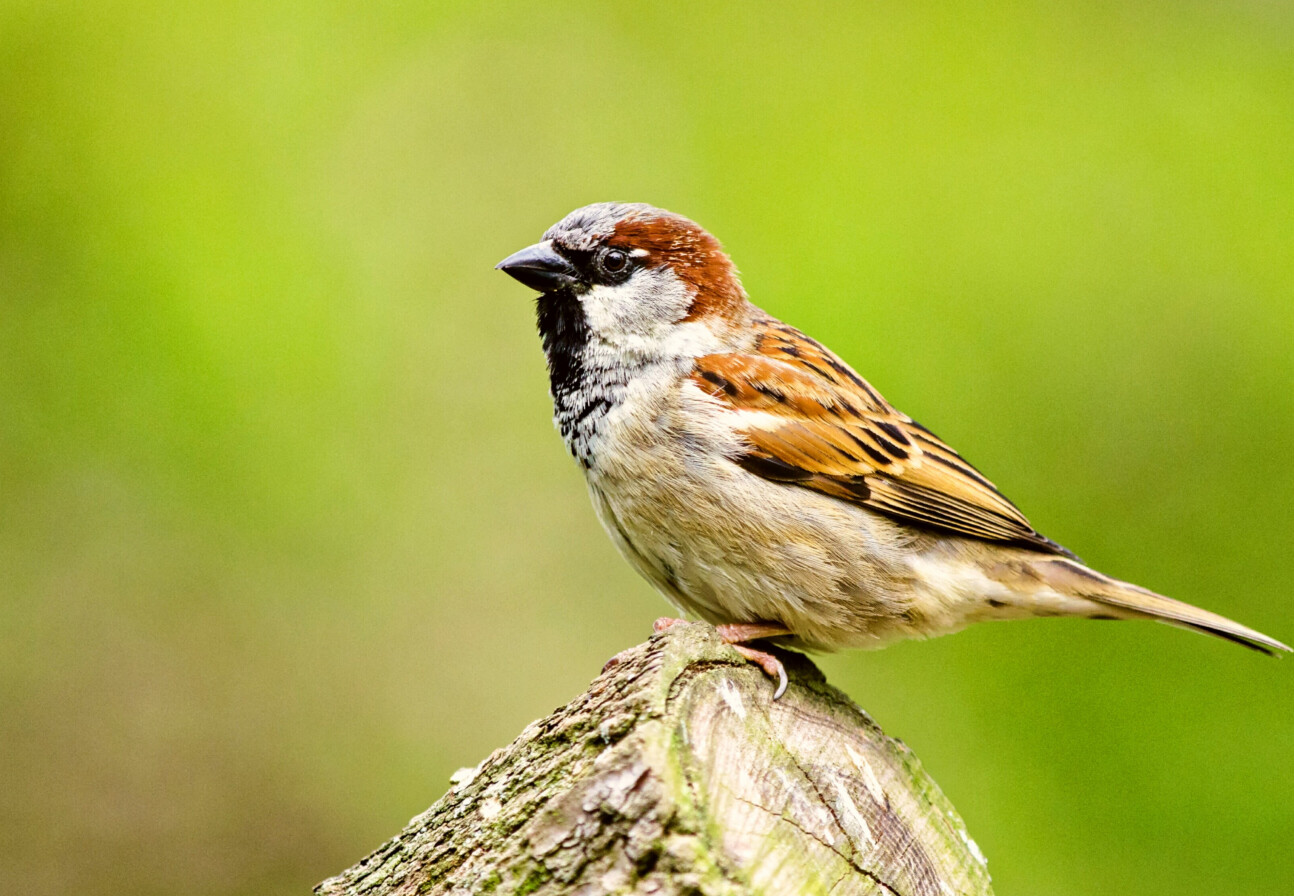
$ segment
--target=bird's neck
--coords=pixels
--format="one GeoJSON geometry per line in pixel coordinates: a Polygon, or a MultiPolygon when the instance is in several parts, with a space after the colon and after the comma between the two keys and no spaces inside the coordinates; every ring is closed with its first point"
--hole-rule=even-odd
{"type": "Polygon", "coordinates": [[[554,421],[572,455],[587,469],[592,465],[598,434],[606,415],[621,402],[626,385],[632,377],[632,371],[617,362],[617,354],[609,349],[592,333],[579,299],[567,289],[541,295],[538,300],[537,321],[549,372],[550,390],[554,405],[554,421]]]}
{"type": "Polygon", "coordinates": [[[746,318],[758,310],[746,303],[742,304],[751,313],[738,319],[701,318],[664,324],[655,332],[603,333],[591,326],[580,298],[567,290],[540,295],[538,302],[538,327],[547,361],[554,412],[554,421],[573,456],[587,469],[593,464],[597,440],[606,419],[624,400],[631,383],[657,380],[662,387],[688,375],[699,356],[741,348],[751,338],[746,318]]]}

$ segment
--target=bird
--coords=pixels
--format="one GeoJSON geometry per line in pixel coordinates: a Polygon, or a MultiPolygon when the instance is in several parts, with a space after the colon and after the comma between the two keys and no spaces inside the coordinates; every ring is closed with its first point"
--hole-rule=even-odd
{"type": "MultiPolygon", "coordinates": [[[[537,325],[547,365],[555,425],[584,475],[596,514],[618,550],[680,613],[712,623],[722,638],[776,681],[775,700],[787,689],[782,660],[758,643],[815,652],[878,647],[900,639],[939,636],[982,621],[1051,616],[1154,620],[1206,633],[1270,654],[1292,648],[1228,618],[1100,573],[1039,532],[995,485],[929,429],[898,410],[833,351],[751,303],[734,264],[717,239],[687,217],[642,203],[602,202],[576,209],[547,230],[541,241],[509,256],[495,266],[537,293],[537,325]]],[[[680,621],[663,616],[657,632],[680,621]]]]}

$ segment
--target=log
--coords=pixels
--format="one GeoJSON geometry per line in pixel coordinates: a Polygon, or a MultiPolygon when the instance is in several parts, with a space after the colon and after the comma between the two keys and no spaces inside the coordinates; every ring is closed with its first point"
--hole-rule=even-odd
{"type": "Polygon", "coordinates": [[[910,896],[992,893],[985,860],[954,809],[903,742],[889,737],[800,654],[782,652],[792,684],[780,701],[772,701],[773,683],[719,639],[712,626],[680,624],[617,656],[584,693],[546,718],[531,723],[514,742],[453,777],[450,792],[367,858],[314,889],[321,896],[393,896],[397,894],[723,894],[880,894],[910,896]]]}

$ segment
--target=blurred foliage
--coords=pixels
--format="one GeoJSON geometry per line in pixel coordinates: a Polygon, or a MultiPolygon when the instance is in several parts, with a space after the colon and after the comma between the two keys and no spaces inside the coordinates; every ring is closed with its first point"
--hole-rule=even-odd
{"type": "MultiPolygon", "coordinates": [[[[615,555],[552,428],[529,295],[491,266],[573,207],[602,199],[645,200],[693,216],[727,242],[755,301],[834,346],[894,401],[964,451],[1049,533],[1104,570],[1213,608],[1288,640],[1294,636],[1288,557],[1294,532],[1294,17],[1286,3],[1003,3],[932,9],[904,4],[189,3],[0,1],[0,521],[0,892],[295,894],[360,857],[444,792],[448,778],[584,687],[607,657],[644,637],[665,606],[615,555]]],[[[919,753],[968,820],[1003,894],[1286,892],[1294,875],[1294,669],[1230,646],[1161,627],[1047,621],[980,628],[936,641],[825,659],[827,673],[919,753]]]]}

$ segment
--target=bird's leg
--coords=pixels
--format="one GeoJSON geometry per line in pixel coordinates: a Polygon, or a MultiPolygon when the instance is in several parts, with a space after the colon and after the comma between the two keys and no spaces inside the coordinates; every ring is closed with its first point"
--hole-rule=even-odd
{"type": "Polygon", "coordinates": [[[782,696],[788,685],[788,678],[783,664],[777,657],[770,653],[747,646],[746,642],[791,634],[784,626],[768,623],[734,623],[716,626],[716,630],[723,641],[731,646],[749,661],[757,665],[770,677],[778,681],[773,697],[775,701],[782,696]]]}
{"type": "MultiPolygon", "coordinates": [[[[778,682],[773,699],[781,698],[788,685],[788,678],[782,662],[773,654],[747,646],[746,642],[791,634],[783,625],[769,623],[732,623],[715,626],[716,630],[722,640],[731,646],[749,661],[760,667],[768,676],[778,682]]],[[[678,624],[682,624],[685,620],[669,617],[660,617],[653,623],[653,632],[661,633],[678,624]]],[[[608,667],[618,659],[613,658],[608,667]]]]}
{"type": "MultiPolygon", "coordinates": [[[[726,643],[734,645],[760,639],[789,635],[790,631],[780,624],[761,623],[734,623],[717,625],[716,630],[721,638],[726,643]]],[[[663,620],[657,620],[658,624],[663,620]]]]}

